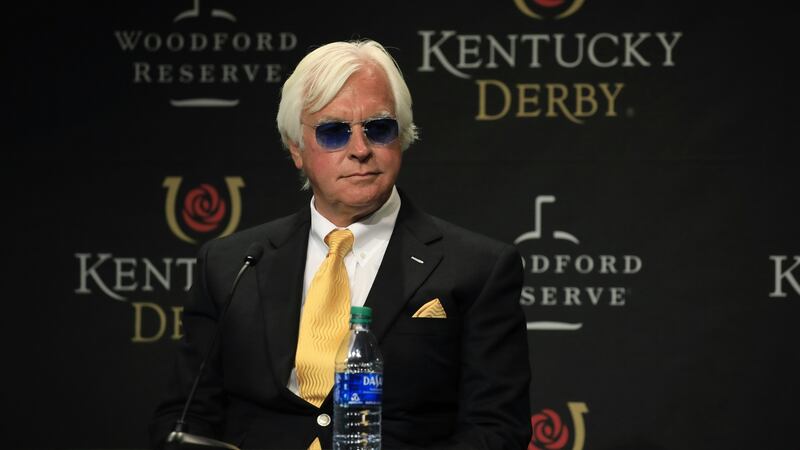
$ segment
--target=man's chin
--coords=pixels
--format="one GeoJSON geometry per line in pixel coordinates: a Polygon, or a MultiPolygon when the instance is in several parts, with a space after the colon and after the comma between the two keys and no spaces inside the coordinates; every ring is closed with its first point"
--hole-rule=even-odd
{"type": "Polygon", "coordinates": [[[378,189],[372,186],[365,189],[350,193],[343,197],[343,203],[356,210],[364,210],[377,209],[388,199],[391,194],[391,186],[386,189],[378,189]]]}

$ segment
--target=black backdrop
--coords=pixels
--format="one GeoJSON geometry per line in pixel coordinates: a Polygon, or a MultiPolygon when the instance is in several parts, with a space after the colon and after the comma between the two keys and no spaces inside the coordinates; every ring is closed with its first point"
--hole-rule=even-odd
{"type": "Polygon", "coordinates": [[[491,2],[289,2],[153,0],[13,6],[6,10],[3,178],[6,242],[4,270],[3,369],[4,438],[15,448],[144,448],[149,417],[160,393],[179,330],[175,318],[184,299],[196,246],[233,228],[241,229],[291,212],[307,203],[273,125],[281,82],[309,48],[334,40],[370,37],[390,47],[408,79],[422,138],[406,152],[400,184],[424,210],[507,242],[516,242],[528,270],[521,302],[528,316],[532,389],[533,450],[795,448],[798,352],[795,325],[800,299],[800,251],[797,176],[796,14],[777,2],[738,6],[731,2],[583,1],[508,0],[491,2]]]}

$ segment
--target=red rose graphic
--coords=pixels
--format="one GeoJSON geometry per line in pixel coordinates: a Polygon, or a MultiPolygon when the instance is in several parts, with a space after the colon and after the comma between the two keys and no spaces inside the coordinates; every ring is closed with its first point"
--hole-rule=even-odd
{"type": "Polygon", "coordinates": [[[226,212],[226,204],[224,200],[221,200],[217,191],[212,185],[204,183],[199,187],[192,190],[186,196],[182,213],[183,221],[193,230],[197,232],[205,233],[216,229],[219,225],[226,212]]]}
{"type": "Polygon", "coordinates": [[[565,0],[534,0],[535,3],[543,7],[550,8],[557,7],[563,4],[565,0]]]}
{"type": "Polygon", "coordinates": [[[562,423],[561,419],[557,413],[551,409],[545,408],[540,413],[534,414],[531,418],[531,423],[533,430],[532,438],[527,450],[555,450],[562,449],[566,444],[569,438],[569,429],[562,423]]]}

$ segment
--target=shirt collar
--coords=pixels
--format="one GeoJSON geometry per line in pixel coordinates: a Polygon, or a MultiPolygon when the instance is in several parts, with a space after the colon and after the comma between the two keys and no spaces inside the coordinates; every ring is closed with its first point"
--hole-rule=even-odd
{"type": "MultiPolygon", "coordinates": [[[[401,200],[396,187],[393,187],[390,197],[379,209],[372,214],[346,227],[354,234],[353,254],[357,255],[368,254],[382,241],[389,241],[401,206],[401,200]]],[[[324,239],[332,230],[339,228],[317,211],[314,204],[314,196],[310,201],[311,223],[311,237],[325,248],[324,239]]]]}

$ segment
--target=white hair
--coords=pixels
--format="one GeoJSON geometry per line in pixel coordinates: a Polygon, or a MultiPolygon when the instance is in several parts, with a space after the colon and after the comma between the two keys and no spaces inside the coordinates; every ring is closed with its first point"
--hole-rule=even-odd
{"type": "Polygon", "coordinates": [[[367,64],[374,64],[381,68],[387,77],[395,104],[395,112],[399,127],[399,138],[402,151],[406,150],[417,137],[416,127],[413,123],[412,104],[410,92],[396,62],[381,44],[371,40],[346,42],[334,42],[320,47],[311,52],[302,59],[283,85],[280,103],[276,121],[284,146],[288,149],[291,142],[303,149],[301,116],[305,112],[313,113],[322,109],[337,95],[350,76],[367,64]]]}

